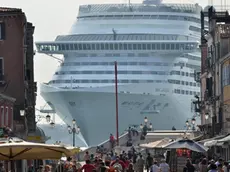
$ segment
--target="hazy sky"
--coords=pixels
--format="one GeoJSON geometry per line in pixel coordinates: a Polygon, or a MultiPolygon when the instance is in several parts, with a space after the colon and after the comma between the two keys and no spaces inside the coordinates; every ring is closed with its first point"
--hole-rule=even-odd
{"type": "MultiPolygon", "coordinates": [[[[77,15],[78,6],[82,4],[97,3],[127,3],[129,0],[86,0],[82,1],[76,0],[0,0],[0,6],[7,7],[21,8],[26,14],[27,20],[33,23],[35,27],[34,41],[53,41],[57,35],[64,34],[68,34],[69,31],[77,15]]],[[[55,60],[46,55],[36,54],[34,59],[35,61],[35,80],[39,83],[44,82],[48,82],[51,78],[55,71],[59,63],[55,60]]],[[[37,104],[38,108],[44,105],[43,99],[38,94],[38,99],[37,104]]],[[[202,4],[203,6],[207,4],[207,0],[194,0],[198,3],[202,4]]],[[[141,1],[135,0],[131,0],[131,3],[139,2],[141,1]]]]}

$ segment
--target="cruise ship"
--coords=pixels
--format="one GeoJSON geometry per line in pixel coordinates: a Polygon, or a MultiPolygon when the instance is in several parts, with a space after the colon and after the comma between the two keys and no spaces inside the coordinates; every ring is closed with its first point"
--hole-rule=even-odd
{"type": "Polygon", "coordinates": [[[71,124],[73,119],[75,119],[87,146],[96,146],[109,138],[110,133],[115,135],[116,125],[115,72],[115,62],[117,63],[118,104],[119,128],[119,134],[123,133],[130,125],[139,125],[144,122],[144,117],[148,117],[148,121],[152,123],[154,129],[172,129],[173,125],[176,129],[184,129],[185,121],[192,118],[195,112],[192,109],[192,102],[195,96],[200,94],[200,85],[194,79],[194,74],[200,70],[201,60],[199,47],[200,35],[200,13],[202,7],[194,3],[171,3],[161,0],[147,0],[137,4],[100,4],[80,5],[76,21],[73,25],[69,34],[56,36],[55,41],[45,42],[37,42],[36,45],[38,52],[56,57],[61,54],[63,57],[60,61],[60,65],[53,76],[51,82],[41,84],[41,95],[55,111],[67,124],[71,124]]]}

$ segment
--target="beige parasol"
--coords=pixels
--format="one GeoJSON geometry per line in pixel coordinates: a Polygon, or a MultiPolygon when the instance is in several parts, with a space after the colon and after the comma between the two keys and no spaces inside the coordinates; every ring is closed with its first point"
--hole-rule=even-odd
{"type": "Polygon", "coordinates": [[[151,149],[158,148],[162,148],[169,143],[170,143],[171,140],[169,139],[161,139],[163,140],[159,140],[152,142],[144,144],[141,144],[140,147],[145,148],[151,148],[149,149],[153,148],[151,149]]]}
{"type": "Polygon", "coordinates": [[[63,154],[68,157],[71,156],[72,156],[73,153],[69,150],[63,146],[59,145],[40,144],[22,141],[20,142],[7,142],[0,144],[0,160],[12,160],[31,159],[59,159],[61,158],[63,154]]]}

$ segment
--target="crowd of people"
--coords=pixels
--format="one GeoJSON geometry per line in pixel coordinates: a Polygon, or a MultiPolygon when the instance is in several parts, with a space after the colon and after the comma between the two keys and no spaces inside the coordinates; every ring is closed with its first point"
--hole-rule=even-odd
{"type": "Polygon", "coordinates": [[[230,170],[230,168],[229,163],[220,158],[220,159],[216,161],[213,159],[208,161],[206,158],[201,158],[199,163],[197,165],[193,165],[190,160],[187,160],[186,167],[185,165],[184,172],[193,172],[197,171],[202,172],[229,172],[230,170]]]}
{"type": "Polygon", "coordinates": [[[145,168],[148,172],[169,172],[169,165],[163,160],[158,164],[151,156],[149,153],[145,160],[145,158],[143,158],[142,154],[138,153],[131,149],[131,150],[126,153],[124,150],[120,155],[116,155],[118,154],[112,152],[108,153],[103,156],[95,157],[93,160],[91,155],[87,152],[86,153],[84,157],[85,161],[85,163],[82,167],[78,169],[78,171],[91,172],[125,172],[123,171],[130,172],[143,172],[145,168]]]}

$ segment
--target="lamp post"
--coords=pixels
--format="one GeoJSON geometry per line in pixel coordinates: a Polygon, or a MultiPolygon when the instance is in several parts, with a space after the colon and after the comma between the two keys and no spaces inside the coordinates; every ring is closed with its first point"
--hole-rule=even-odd
{"type": "Polygon", "coordinates": [[[146,136],[148,131],[151,131],[153,126],[152,127],[152,122],[151,124],[150,122],[148,126],[148,118],[146,116],[144,119],[144,125],[142,124],[140,124],[140,128],[142,132],[142,137],[146,138],[144,137],[146,136]]]}
{"type": "Polygon", "coordinates": [[[51,116],[49,114],[45,116],[41,115],[36,115],[37,120],[36,123],[41,121],[42,119],[46,119],[46,122],[51,124],[52,123],[54,122],[51,122],[51,116]]]}
{"type": "Polygon", "coordinates": [[[76,126],[76,121],[74,118],[72,121],[72,128],[69,124],[68,129],[69,134],[72,134],[73,136],[73,147],[75,147],[75,135],[80,133],[80,127],[78,126],[76,126]]]}
{"type": "Polygon", "coordinates": [[[195,130],[195,125],[196,121],[195,118],[190,119],[192,120],[186,120],[185,124],[186,122],[186,126],[187,130],[190,130],[195,131],[196,129],[195,130]]]}

